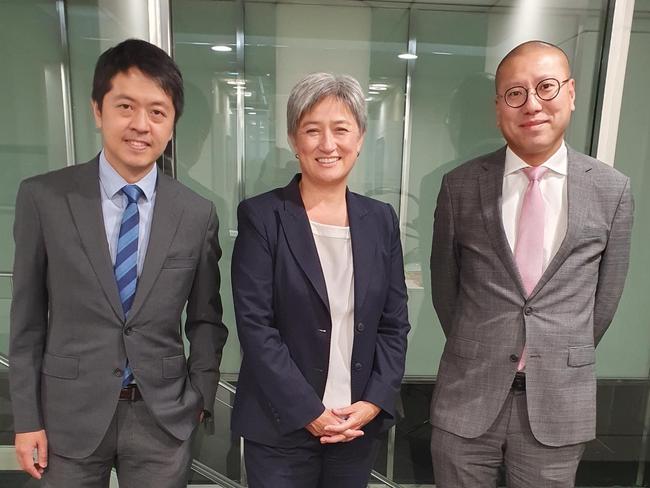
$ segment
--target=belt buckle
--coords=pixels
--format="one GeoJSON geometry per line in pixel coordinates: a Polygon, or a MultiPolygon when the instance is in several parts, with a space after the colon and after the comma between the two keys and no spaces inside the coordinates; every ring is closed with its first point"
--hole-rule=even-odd
{"type": "Polygon", "coordinates": [[[136,385],[131,385],[121,389],[120,396],[120,400],[124,400],[132,402],[136,400],[137,394],[137,389],[136,385]]]}
{"type": "Polygon", "coordinates": [[[521,372],[518,371],[515,375],[511,387],[512,390],[517,391],[526,391],[526,378],[525,373],[521,372]]]}

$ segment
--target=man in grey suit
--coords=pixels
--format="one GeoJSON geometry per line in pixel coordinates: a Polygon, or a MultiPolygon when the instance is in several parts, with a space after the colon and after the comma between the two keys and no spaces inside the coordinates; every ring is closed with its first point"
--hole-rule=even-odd
{"type": "Polygon", "coordinates": [[[200,420],[211,417],[218,382],[221,353],[228,333],[221,319],[218,226],[214,205],[157,170],[156,159],[163,153],[183,108],[183,84],[179,69],[164,51],[144,41],[129,39],[103,53],[96,64],[91,103],[96,123],[102,134],[103,150],[89,162],[25,180],[18,191],[14,232],[16,245],[11,316],[10,381],[18,461],[24,470],[48,487],[75,488],[108,487],[111,468],[115,466],[121,487],[185,487],[191,458],[190,438],[200,420]],[[185,333],[191,346],[186,360],[180,322],[184,308],[186,312],[185,333]]]}
{"type": "Polygon", "coordinates": [[[508,146],[467,162],[443,177],[435,214],[431,267],[433,302],[447,339],[441,360],[431,407],[433,465],[437,488],[496,487],[499,467],[504,463],[509,488],[573,487],[576,470],[586,442],[595,437],[596,403],[595,348],[611,322],[621,296],[628,266],[633,207],[628,178],[609,166],[564,145],[564,134],[574,108],[575,86],[564,51],[543,41],[529,41],[513,49],[501,62],[496,73],[496,110],[498,123],[508,146]]]}

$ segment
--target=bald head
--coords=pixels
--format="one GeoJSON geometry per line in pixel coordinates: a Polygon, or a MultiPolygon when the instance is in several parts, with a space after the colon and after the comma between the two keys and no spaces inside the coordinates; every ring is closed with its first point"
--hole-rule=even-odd
{"type": "Polygon", "coordinates": [[[532,61],[533,58],[541,54],[549,54],[556,55],[561,61],[561,65],[565,72],[566,77],[570,77],[570,66],[568,57],[564,51],[556,45],[540,40],[531,40],[518,45],[514,48],[502,59],[497,68],[495,78],[495,83],[498,88],[501,75],[505,67],[511,63],[515,58],[524,57],[530,57],[532,61]]]}

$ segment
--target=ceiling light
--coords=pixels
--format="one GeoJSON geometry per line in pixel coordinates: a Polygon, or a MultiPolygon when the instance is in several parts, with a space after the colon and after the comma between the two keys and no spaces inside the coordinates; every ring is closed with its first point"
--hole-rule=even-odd
{"type": "Polygon", "coordinates": [[[410,53],[403,53],[398,55],[398,58],[408,60],[412,60],[417,59],[417,55],[410,53]]]}
{"type": "Polygon", "coordinates": [[[211,47],[211,51],[212,50],[216,52],[231,52],[232,50],[233,49],[229,46],[223,45],[215,45],[211,47]]]}

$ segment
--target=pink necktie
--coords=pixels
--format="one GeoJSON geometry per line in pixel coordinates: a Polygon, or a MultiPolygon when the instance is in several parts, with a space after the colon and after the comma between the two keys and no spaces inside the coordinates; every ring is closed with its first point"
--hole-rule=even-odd
{"type": "MultiPolygon", "coordinates": [[[[517,266],[522,279],[525,290],[528,296],[533,291],[543,272],[544,258],[543,250],[544,240],[544,204],[539,184],[540,180],[546,172],[547,167],[528,167],[523,170],[529,181],[524,197],[518,224],[514,255],[517,266]]],[[[526,347],[524,347],[518,366],[518,371],[524,370],[526,361],[526,347]]]]}

